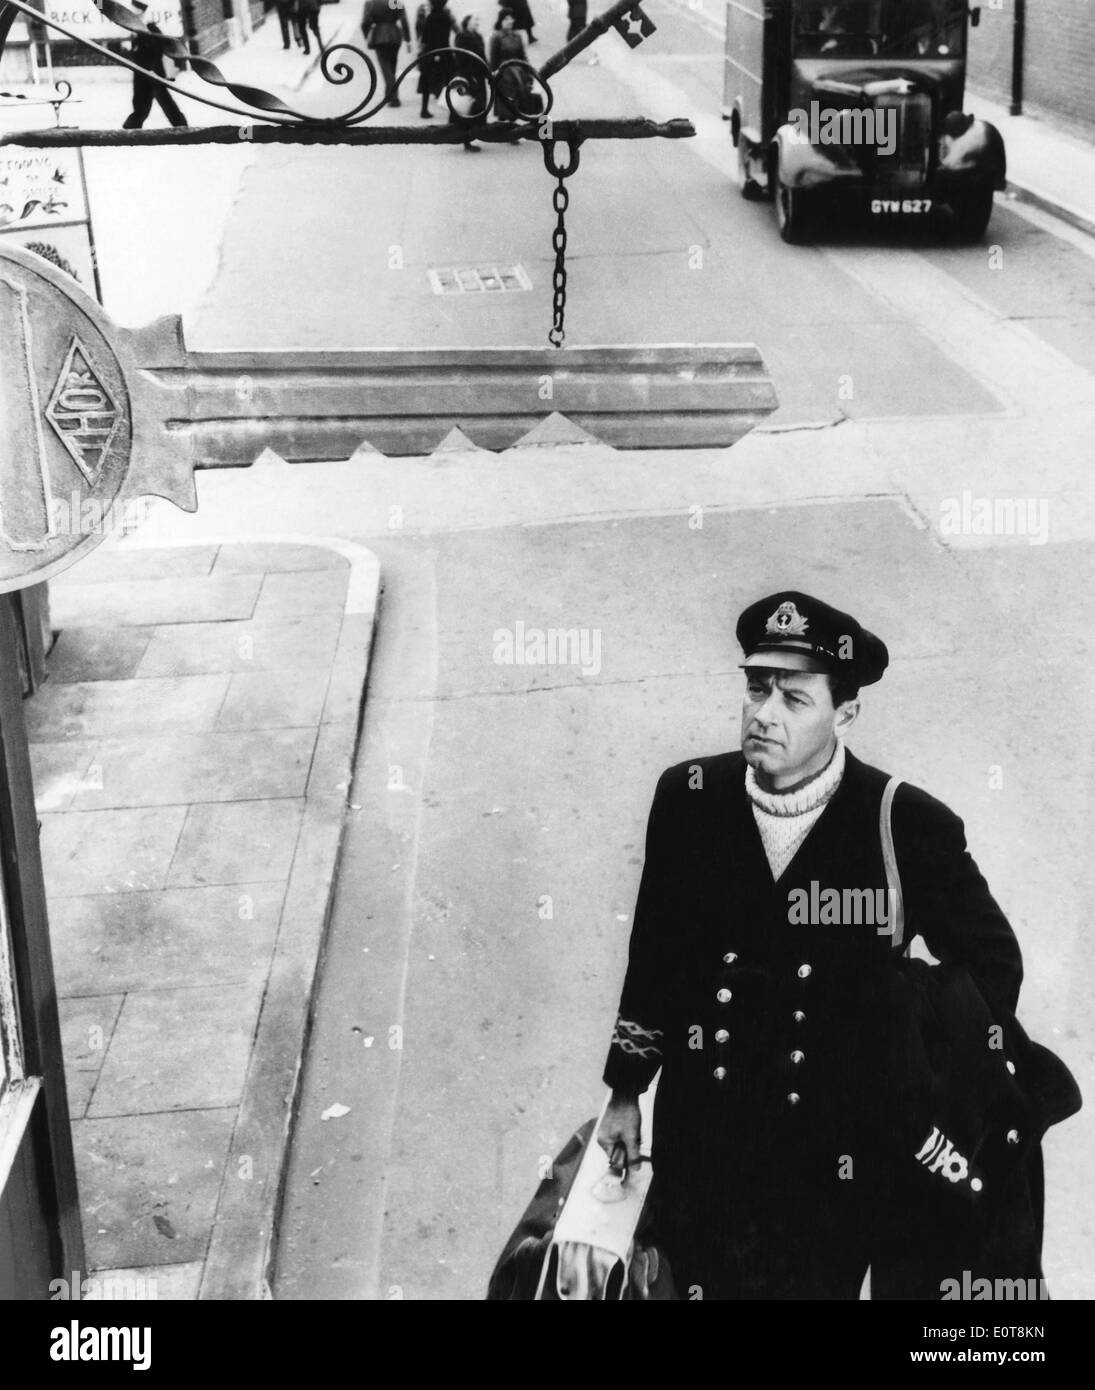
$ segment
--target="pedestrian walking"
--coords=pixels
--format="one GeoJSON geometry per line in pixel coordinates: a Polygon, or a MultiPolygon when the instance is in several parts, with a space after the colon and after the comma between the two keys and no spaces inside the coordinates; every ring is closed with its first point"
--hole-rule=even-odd
{"type": "Polygon", "coordinates": [[[367,0],[362,17],[362,31],[370,49],[376,53],[385,89],[385,97],[388,105],[398,108],[401,104],[395,84],[397,60],[401,43],[405,43],[410,49],[411,37],[405,9],[400,0],[367,0]]]}
{"type": "Polygon", "coordinates": [[[961,820],[937,799],[858,760],[844,745],[859,712],[859,688],[880,681],[889,661],[886,646],[849,614],[791,590],[750,604],[737,622],[745,679],[740,751],[692,759],[663,773],[654,796],[624,985],[604,1076],[612,1094],[598,1137],[609,1154],[621,1144],[631,1165],[639,1161],[639,1097],[661,1068],[653,1119],[653,1223],[682,1299],[857,1299],[869,1266],[872,1298],[941,1299],[951,1279],[1040,1279],[1043,1195],[1040,1141],[1046,1127],[1079,1109],[1080,1097],[1064,1063],[1028,1040],[1014,1018],[1023,966],[1015,934],[969,854],[961,820]],[[935,969],[896,950],[906,924],[938,960],[935,969]],[[883,909],[861,912],[867,897],[883,909]]]}
{"type": "Polygon", "coordinates": [[[445,0],[430,0],[424,9],[420,8],[416,22],[420,55],[424,55],[421,61],[418,88],[421,99],[420,117],[430,119],[429,98],[438,96],[448,83],[452,72],[451,39],[457,28],[456,22],[445,0]]]}
{"type": "Polygon", "coordinates": [[[514,17],[516,30],[527,32],[529,45],[539,41],[534,34],[534,25],[535,21],[530,8],[529,0],[508,0],[507,4],[502,7],[512,10],[514,17]]]}
{"type": "Polygon", "coordinates": [[[322,52],[322,41],[319,24],[320,0],[296,0],[298,37],[304,54],[309,55],[311,51],[308,37],[309,31],[314,35],[317,51],[322,52]]]}
{"type": "Polygon", "coordinates": [[[526,69],[503,65],[513,60],[528,61],[525,45],[517,31],[513,9],[505,7],[500,10],[490,45],[490,67],[495,76],[496,89],[495,108],[499,120],[519,120],[530,114],[531,77],[526,69]]]}
{"type": "MultiPolygon", "coordinates": [[[[142,128],[155,100],[173,127],[186,127],[188,122],[179,109],[169,90],[140,73],[134,72],[132,110],[122,125],[124,129],[142,128]]],[[[149,73],[164,77],[165,73],[162,47],[153,36],[162,36],[162,31],[154,22],[146,25],[148,33],[135,35],[130,48],[130,56],[135,63],[149,73]]],[[[135,0],[133,8],[142,15],[148,8],[148,4],[135,0]]]]}
{"type": "Polygon", "coordinates": [[[297,36],[296,13],[296,0],[277,0],[276,10],[282,41],[283,50],[288,50],[293,42],[300,43],[297,36]]]}
{"type": "Polygon", "coordinates": [[[565,38],[568,43],[587,27],[588,0],[568,0],[567,8],[568,12],[568,27],[565,38]]]}
{"type": "MultiPolygon", "coordinates": [[[[453,77],[461,79],[462,93],[454,95],[454,101],[458,97],[465,109],[466,115],[457,114],[450,105],[450,123],[469,125],[485,123],[487,119],[487,71],[485,45],[480,29],[478,15],[471,13],[463,18],[454,41],[453,77]]],[[[464,140],[464,149],[469,152],[480,152],[481,147],[471,140],[464,140]]]]}

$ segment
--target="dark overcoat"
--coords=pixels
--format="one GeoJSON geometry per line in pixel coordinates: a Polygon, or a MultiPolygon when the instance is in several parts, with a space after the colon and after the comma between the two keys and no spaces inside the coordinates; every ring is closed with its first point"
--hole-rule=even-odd
{"type": "MultiPolygon", "coordinates": [[[[640,1092],[662,1068],[654,1110],[654,1219],[684,1296],[735,1298],[854,1298],[870,1265],[873,1297],[939,1298],[941,1281],[988,1259],[1002,1278],[1040,1276],[1041,1150],[1024,1135],[1023,1162],[992,1173],[990,1188],[971,1202],[968,1174],[960,1195],[936,1174],[930,1183],[916,1156],[929,1130],[940,1077],[919,1073],[903,1051],[915,1023],[909,998],[923,1002],[924,984],[892,944],[890,922],[865,910],[832,921],[797,922],[789,904],[824,901],[825,890],[870,890],[877,905],[887,886],[879,829],[879,810],[887,775],[848,754],[842,783],[778,882],[774,883],[745,788],[745,759],[737,752],[683,762],[662,775],[654,797],[624,987],[604,1079],[613,1090],[640,1092]]],[[[945,968],[963,971],[973,997],[992,1019],[1012,1020],[1023,975],[1017,938],[968,852],[961,820],[932,795],[903,783],[894,800],[892,820],[909,939],[918,933],[945,968]]],[[[1011,1126],[1004,1098],[985,1124],[1011,1126]]]]}

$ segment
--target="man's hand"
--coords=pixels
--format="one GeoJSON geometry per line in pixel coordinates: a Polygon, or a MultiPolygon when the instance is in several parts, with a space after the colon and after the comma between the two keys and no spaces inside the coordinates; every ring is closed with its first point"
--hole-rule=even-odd
{"type": "Polygon", "coordinates": [[[619,1145],[624,1149],[629,1169],[640,1163],[641,1116],[637,1097],[614,1091],[597,1135],[597,1141],[609,1156],[611,1162],[614,1149],[619,1145]]]}

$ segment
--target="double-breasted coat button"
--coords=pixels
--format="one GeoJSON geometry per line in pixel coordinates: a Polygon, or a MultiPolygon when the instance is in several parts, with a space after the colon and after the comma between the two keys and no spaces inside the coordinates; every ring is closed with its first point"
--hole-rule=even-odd
{"type": "Polygon", "coordinates": [[[806,979],[812,974],[812,966],[808,963],[804,963],[797,969],[797,974],[800,979],[806,979]]]}
{"type": "Polygon", "coordinates": [[[724,987],[718,990],[716,995],[718,1002],[725,1004],[730,1002],[732,998],[732,993],[730,989],[724,987]]]}
{"type": "Polygon", "coordinates": [[[715,1039],[717,1043],[726,1043],[729,1039],[729,1032],[725,1029],[718,1029],[715,1034],[715,1039]]]}
{"type": "Polygon", "coordinates": [[[805,1053],[802,1051],[797,1049],[790,1052],[790,1061],[795,1065],[801,1064],[805,1058],[805,1053]]]}
{"type": "Polygon", "coordinates": [[[1016,1071],[1015,1064],[1010,1060],[1006,1060],[1006,1068],[1011,1075],[1015,1075],[1016,1071]]]}
{"type": "Polygon", "coordinates": [[[970,1180],[970,1187],[972,1191],[977,1192],[981,1191],[983,1187],[983,1183],[981,1179],[976,1177],[970,1180]]]}
{"type": "Polygon", "coordinates": [[[1017,1129],[1012,1128],[1007,1131],[1006,1139],[1009,1145],[1017,1145],[1020,1141],[1020,1135],[1017,1129]]]}
{"type": "Polygon", "coordinates": [[[737,961],[738,957],[737,953],[730,951],[723,955],[723,962],[728,965],[732,965],[737,961]]]}
{"type": "Polygon", "coordinates": [[[724,1080],[727,1075],[727,1069],[723,1066],[717,1066],[714,1070],[714,1078],[718,1081],[724,1080]]]}
{"type": "Polygon", "coordinates": [[[795,1010],[792,1015],[793,1019],[796,1023],[801,1023],[805,1021],[806,1017],[805,1012],[801,1010],[795,1010]]]}
{"type": "Polygon", "coordinates": [[[798,1104],[801,1098],[798,1092],[790,1092],[787,1096],[787,1102],[793,1106],[798,1104]]]}

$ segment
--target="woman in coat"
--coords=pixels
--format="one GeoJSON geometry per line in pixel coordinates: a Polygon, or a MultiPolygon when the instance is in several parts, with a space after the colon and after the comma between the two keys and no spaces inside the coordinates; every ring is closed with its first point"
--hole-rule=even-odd
{"type": "Polygon", "coordinates": [[[424,10],[420,8],[416,22],[420,56],[433,53],[433,57],[422,57],[418,89],[421,96],[420,116],[424,119],[432,117],[429,107],[429,98],[441,94],[450,79],[452,70],[450,53],[435,50],[449,50],[451,37],[458,28],[445,0],[431,0],[424,10]]]}
{"type": "MultiPolygon", "coordinates": [[[[459,116],[450,108],[450,122],[464,126],[484,123],[487,118],[486,106],[487,102],[486,59],[485,44],[479,29],[478,15],[469,14],[464,17],[454,42],[453,76],[461,80],[461,91],[452,94],[454,100],[459,99],[469,115],[459,116]]],[[[480,147],[471,140],[465,140],[464,147],[468,152],[479,152],[480,147]]]]}
{"type": "MultiPolygon", "coordinates": [[[[528,72],[519,68],[510,67],[502,70],[496,78],[496,96],[495,109],[500,120],[517,120],[526,118],[529,113],[530,78],[528,72]]],[[[511,60],[528,61],[524,43],[516,30],[514,11],[504,7],[500,12],[490,46],[490,69],[497,74],[504,63],[511,60]]]]}
{"type": "Polygon", "coordinates": [[[528,0],[511,0],[507,7],[513,10],[515,25],[515,29],[527,32],[530,45],[538,41],[533,31],[535,21],[528,0]]]}

